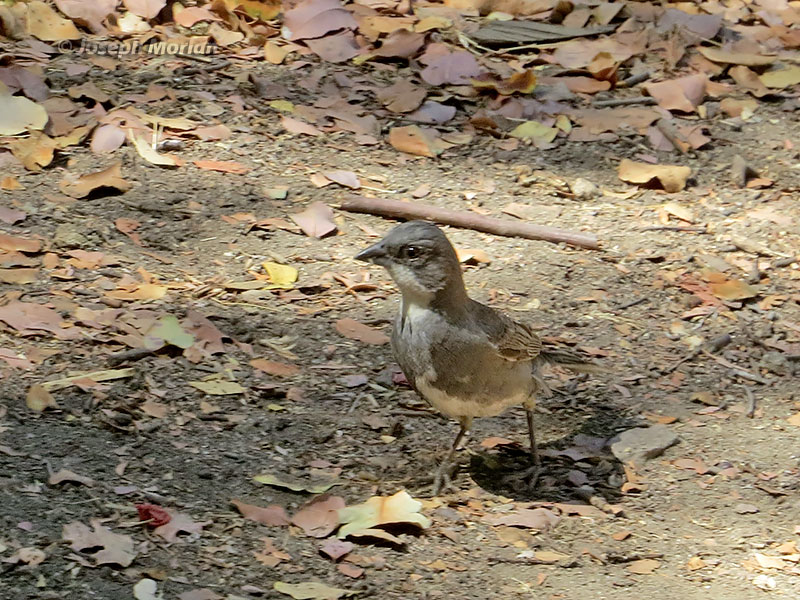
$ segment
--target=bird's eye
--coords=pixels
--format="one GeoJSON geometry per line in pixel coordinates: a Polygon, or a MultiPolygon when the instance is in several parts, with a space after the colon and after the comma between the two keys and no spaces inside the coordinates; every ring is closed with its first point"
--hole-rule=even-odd
{"type": "Polygon", "coordinates": [[[416,246],[411,245],[404,247],[404,254],[407,258],[412,259],[419,257],[422,253],[422,249],[416,246]]]}

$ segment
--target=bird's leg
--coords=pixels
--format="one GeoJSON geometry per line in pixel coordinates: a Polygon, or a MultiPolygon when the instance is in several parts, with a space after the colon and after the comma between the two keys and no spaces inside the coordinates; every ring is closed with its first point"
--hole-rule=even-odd
{"type": "Polygon", "coordinates": [[[447,456],[438,468],[434,478],[432,490],[432,495],[437,496],[442,489],[450,486],[451,484],[448,472],[452,466],[456,452],[471,423],[471,418],[462,418],[460,422],[460,429],[455,439],[447,456]]]}
{"type": "Polygon", "coordinates": [[[530,446],[530,453],[534,464],[531,468],[527,469],[520,474],[520,479],[524,479],[528,480],[528,486],[531,488],[535,487],[541,471],[541,461],[538,450],[538,446],[536,440],[534,424],[534,407],[532,404],[525,406],[530,446]]]}

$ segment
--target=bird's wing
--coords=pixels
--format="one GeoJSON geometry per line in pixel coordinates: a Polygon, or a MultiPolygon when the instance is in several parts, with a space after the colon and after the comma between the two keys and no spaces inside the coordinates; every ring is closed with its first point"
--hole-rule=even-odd
{"type": "Polygon", "coordinates": [[[528,361],[534,359],[541,354],[542,347],[542,343],[538,335],[531,330],[528,326],[501,315],[504,327],[502,333],[496,339],[492,340],[499,354],[504,358],[511,361],[528,361]]]}

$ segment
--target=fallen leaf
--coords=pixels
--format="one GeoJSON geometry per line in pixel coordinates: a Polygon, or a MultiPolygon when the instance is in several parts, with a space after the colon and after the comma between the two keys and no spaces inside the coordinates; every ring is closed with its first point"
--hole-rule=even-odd
{"type": "Polygon", "coordinates": [[[124,179],[121,174],[121,162],[116,162],[106,169],[93,173],[82,175],[76,178],[67,178],[61,181],[59,188],[62,193],[73,198],[83,198],[99,190],[108,189],[123,193],[129,190],[134,184],[124,179]]]}
{"type": "Polygon", "coordinates": [[[714,62],[748,66],[764,66],[772,64],[776,60],[776,56],[767,56],[758,54],[730,51],[717,47],[706,47],[700,46],[696,49],[706,58],[714,62]]]}
{"type": "Polygon", "coordinates": [[[133,595],[136,600],[159,600],[157,594],[157,585],[156,581],[148,578],[143,578],[133,586],[133,595]]]}
{"type": "Polygon", "coordinates": [[[169,512],[161,506],[149,503],[135,504],[138,515],[140,521],[147,522],[148,526],[152,528],[158,527],[168,524],[172,517],[169,512]]]}
{"type": "Polygon", "coordinates": [[[68,482],[79,483],[90,487],[94,485],[94,480],[88,477],[81,476],[67,469],[60,469],[60,470],[50,475],[48,479],[48,485],[57,485],[64,482],[68,482]]]}
{"type": "Polygon", "coordinates": [[[265,473],[253,477],[253,480],[259,483],[285,488],[294,491],[299,491],[320,494],[325,492],[339,483],[335,481],[315,482],[299,480],[286,475],[277,475],[265,473]]]}
{"type": "Polygon", "coordinates": [[[389,337],[384,334],[380,331],[358,322],[352,319],[347,318],[336,321],[335,327],[338,332],[345,337],[373,345],[381,345],[389,342],[389,337]]]}
{"type": "Polygon", "coordinates": [[[760,81],[768,88],[779,89],[783,89],[800,83],[800,66],[794,65],[780,69],[770,70],[765,72],[759,76],[760,81]]]}
{"type": "Polygon", "coordinates": [[[300,372],[300,368],[295,365],[264,359],[252,359],[249,364],[259,370],[271,375],[283,377],[289,377],[295,375],[300,372]]]}
{"type": "Polygon", "coordinates": [[[292,289],[294,284],[298,278],[298,270],[288,265],[283,265],[275,262],[265,261],[262,265],[267,273],[271,282],[272,286],[283,289],[292,289]]]}
{"type": "Polygon", "coordinates": [[[334,217],[333,213],[329,206],[321,202],[314,202],[303,211],[299,213],[292,214],[291,218],[301,229],[307,236],[319,239],[335,231],[337,226],[333,219],[334,217]]]}
{"type": "Polygon", "coordinates": [[[722,299],[731,301],[747,299],[758,295],[760,292],[745,282],[740,280],[731,279],[720,282],[715,282],[709,283],[709,289],[715,296],[722,299]]]}
{"type": "Polygon", "coordinates": [[[291,522],[302,529],[306,535],[318,538],[324,538],[331,534],[339,525],[339,510],[345,508],[345,501],[342,497],[325,494],[313,499],[304,505],[292,518],[291,522]]]}
{"type": "Polygon", "coordinates": [[[345,540],[341,540],[334,538],[332,538],[325,541],[319,548],[320,552],[329,557],[331,560],[336,561],[350,553],[355,548],[355,544],[345,540]]]}
{"type": "Polygon", "coordinates": [[[41,105],[22,96],[11,95],[7,88],[0,81],[0,136],[7,136],[18,135],[32,129],[39,130],[43,129],[47,123],[48,117],[46,109],[41,105]]]}
{"type": "Polygon", "coordinates": [[[32,410],[36,412],[42,412],[48,408],[57,408],[58,406],[53,396],[40,384],[34,384],[29,389],[26,396],[26,405],[32,410]]]}
{"type": "Polygon", "coordinates": [[[232,499],[231,502],[245,518],[268,526],[284,526],[290,524],[290,520],[284,509],[277,505],[272,505],[265,507],[247,504],[237,499],[232,499]]]}
{"type": "Polygon", "coordinates": [[[358,535],[365,531],[369,531],[378,526],[392,524],[413,524],[423,528],[430,526],[430,520],[418,512],[422,506],[420,502],[412,498],[404,489],[391,496],[385,497],[372,497],[363,503],[358,505],[342,508],[339,512],[339,518],[343,524],[338,533],[338,538],[344,538],[350,535],[358,535]]]}
{"type": "Polygon", "coordinates": [[[414,155],[423,156],[432,158],[440,154],[444,150],[440,143],[432,132],[428,130],[424,130],[414,124],[410,126],[394,127],[390,129],[388,138],[391,145],[399,151],[414,155]]]}
{"type": "Polygon", "coordinates": [[[137,554],[134,548],[134,541],[130,536],[113,533],[110,529],[102,526],[99,520],[91,520],[92,529],[80,522],[74,522],[64,525],[62,536],[64,540],[70,542],[70,548],[75,551],[88,550],[97,550],[93,556],[96,565],[109,564],[116,564],[127,568],[133,561],[137,554]]]}
{"type": "Polygon", "coordinates": [[[0,233],[0,250],[4,250],[10,252],[38,253],[41,249],[42,244],[40,240],[22,238],[0,233]]]}
{"type": "Polygon", "coordinates": [[[658,182],[663,189],[668,192],[677,192],[683,190],[692,171],[689,166],[665,165],[656,165],[640,162],[635,162],[629,159],[623,159],[619,166],[618,175],[621,180],[631,183],[642,185],[646,185],[658,182]]]}
{"type": "Polygon", "coordinates": [[[296,584],[291,584],[279,581],[275,581],[273,585],[274,589],[279,592],[290,596],[296,600],[337,600],[340,598],[360,593],[338,588],[334,588],[318,582],[307,582],[296,584]]]}
{"type": "Polygon", "coordinates": [[[660,562],[653,559],[642,559],[630,562],[626,568],[628,572],[636,574],[650,574],[656,569],[660,567],[660,562]]]}
{"type": "Polygon", "coordinates": [[[561,518],[552,511],[544,508],[537,508],[533,509],[520,509],[514,512],[491,518],[487,520],[493,525],[501,525],[534,529],[541,531],[546,531],[557,525],[561,518]]]}
{"type": "Polygon", "coordinates": [[[482,69],[474,56],[466,50],[460,50],[452,51],[450,47],[442,43],[431,43],[425,53],[417,59],[426,66],[419,74],[425,82],[433,86],[467,84],[482,73],[482,69]]]}
{"type": "Polygon", "coordinates": [[[189,385],[209,395],[228,395],[245,393],[247,389],[242,387],[238,382],[219,379],[207,381],[187,381],[189,385]]]}
{"type": "Polygon", "coordinates": [[[169,509],[164,508],[170,518],[169,522],[154,529],[153,533],[160,536],[168,542],[173,542],[177,541],[179,533],[198,534],[202,533],[202,528],[210,522],[194,522],[188,515],[169,509]]]}
{"type": "Polygon", "coordinates": [[[146,20],[154,19],[158,14],[166,5],[166,0],[123,0],[123,3],[128,11],[146,20]]]}
{"type": "Polygon", "coordinates": [[[71,21],[60,16],[54,9],[39,0],[27,3],[27,33],[45,42],[50,41],[75,40],[80,38],[81,34],[71,21]]]}
{"type": "Polygon", "coordinates": [[[244,174],[250,171],[250,167],[245,166],[240,163],[233,161],[196,160],[192,162],[199,168],[203,169],[235,174],[244,174]]]}

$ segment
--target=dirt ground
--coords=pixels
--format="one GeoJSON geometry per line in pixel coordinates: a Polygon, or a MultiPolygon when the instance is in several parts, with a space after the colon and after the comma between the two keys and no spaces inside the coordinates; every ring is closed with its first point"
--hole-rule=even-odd
{"type": "MultiPolygon", "coordinates": [[[[387,145],[358,146],[346,134],[311,138],[282,132],[277,113],[255,109],[218,115],[236,134],[223,142],[191,142],[180,154],[187,159],[237,160],[253,169],[244,175],[147,166],[130,146],[115,153],[133,187],[124,194],[73,200],[58,192],[62,171],[92,172],[113,162],[79,149],[39,174],[4,166],[25,188],[0,195],[3,204],[29,213],[24,222],[1,227],[8,234],[39,238],[63,262],[70,250],[100,251],[119,259],[112,264],[55,278],[47,270],[31,285],[0,284],[3,299],[47,304],[82,333],[73,340],[19,333],[0,324],[0,346],[34,358],[35,369],[0,369],[0,516],[0,598],[130,598],[142,577],[156,580],[162,598],[286,598],[272,584],[318,581],[371,598],[483,598],[744,600],[763,597],[800,598],[800,435],[797,381],[800,340],[800,264],[786,260],[800,248],[800,121],[788,103],[774,102],[743,123],[709,119],[715,142],[697,154],[658,157],[693,167],[692,184],[683,192],[638,191],[615,178],[618,160],[649,152],[636,135],[610,143],[565,143],[547,152],[523,145],[510,151],[483,135],[434,159],[402,156],[387,145]],[[534,325],[544,334],[575,342],[593,351],[608,373],[590,378],[555,372],[548,378],[556,393],[541,400],[537,424],[547,472],[535,489],[511,485],[506,475],[524,466],[525,420],[521,409],[475,423],[453,491],[430,499],[427,482],[457,426],[432,413],[393,373],[389,347],[345,338],[334,328],[338,319],[351,318],[388,333],[399,297],[384,271],[356,263],[351,256],[396,224],[383,218],[336,212],[339,234],[316,240],[279,227],[256,228],[222,217],[251,212],[257,219],[286,218],[316,200],[334,205],[347,191],[334,185],[319,189],[308,180],[311,173],[350,169],[399,200],[424,183],[432,188],[424,203],[499,216],[510,201],[525,204],[538,223],[595,233],[603,243],[600,252],[449,228],[445,231],[458,248],[485,250],[492,263],[464,266],[471,295],[534,325]],[[420,531],[401,531],[404,547],[364,543],[339,564],[318,553],[321,542],[293,526],[269,527],[241,517],[230,499],[260,506],[280,505],[291,515],[313,495],[253,482],[260,472],[297,477],[333,476],[339,484],[330,491],[351,504],[404,489],[421,501],[432,526],[420,531]],[[124,275],[142,279],[140,268],[170,289],[160,301],[118,302],[123,311],[146,309],[183,318],[191,311],[207,317],[224,335],[224,350],[191,362],[176,347],[115,362],[124,347],[108,323],[94,327],[76,317],[75,309],[109,310],[106,294],[124,275]],[[128,567],[95,563],[90,548],[76,552],[63,538],[64,525],[95,520],[133,540],[136,557],[128,567]],[[608,450],[608,440],[626,429],[660,423],[679,435],[679,443],[637,469],[628,471],[608,450]],[[135,375],[93,387],[53,391],[58,407],[38,414],[25,406],[29,386],[71,374],[132,367],[135,375]],[[225,283],[245,280],[265,259],[298,268],[296,290],[242,295],[225,283]],[[708,270],[750,280],[758,297],[709,305],[695,293],[708,270]],[[138,522],[135,503],[156,503],[189,517],[194,524],[170,542],[138,522]],[[525,508],[545,506],[562,516],[546,531],[496,524],[497,519],[525,508]],[[776,183],[762,190],[733,186],[728,170],[736,153],[776,183]],[[215,374],[241,384],[245,393],[210,396],[186,384],[215,374]],[[287,377],[270,376],[248,365],[256,357],[294,364],[300,371],[287,377]],[[585,201],[570,197],[566,185],[581,176],[610,192],[585,201]],[[138,220],[141,247],[113,227],[119,217],[138,220]],[[662,218],[667,201],[692,209],[694,223],[662,218]],[[576,488],[588,484],[612,506],[589,506],[576,488]],[[716,352],[691,352],[725,333],[733,340],[716,352]],[[268,537],[281,560],[269,567],[254,554],[263,552],[268,537]],[[63,468],[92,481],[48,483],[63,468]],[[21,548],[42,551],[43,561],[19,560],[21,548]],[[494,436],[519,442],[487,448],[480,442],[494,436]],[[269,199],[265,190],[288,187],[287,199],[269,199]]],[[[132,92],[145,90],[149,77],[122,69],[97,77],[98,86],[132,92]]],[[[288,70],[257,65],[258,73],[304,95],[288,70]]],[[[165,107],[192,112],[190,91],[201,82],[186,83],[187,95],[165,107]]],[[[240,95],[252,98],[251,85],[240,81],[240,95]]]]}

